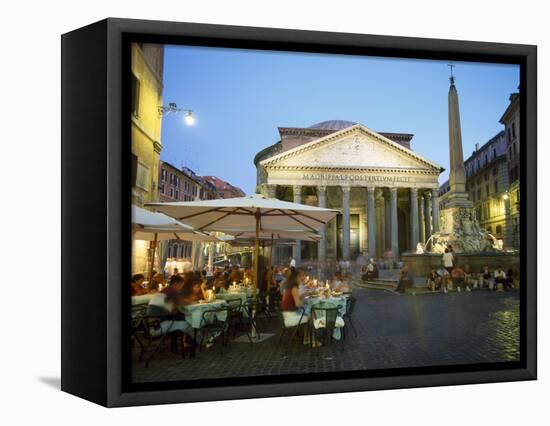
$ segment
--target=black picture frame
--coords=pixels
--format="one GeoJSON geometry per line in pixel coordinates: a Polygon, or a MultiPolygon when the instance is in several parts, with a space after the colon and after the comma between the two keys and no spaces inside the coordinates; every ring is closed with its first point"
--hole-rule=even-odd
{"type": "Polygon", "coordinates": [[[537,180],[537,46],[526,45],[260,28],[122,19],[110,18],[62,35],[62,373],[61,390],[108,407],[308,394],[527,380],[536,380],[537,296],[537,180]],[[521,117],[521,252],[520,341],[521,359],[516,363],[381,370],[350,374],[278,377],[270,380],[234,379],[230,381],[199,382],[191,387],[182,388],[180,383],[134,386],[128,382],[128,285],[130,250],[130,178],[129,93],[129,44],[133,41],[173,44],[396,57],[520,64],[521,117]],[[82,261],[95,268],[83,270],[82,261]]]}

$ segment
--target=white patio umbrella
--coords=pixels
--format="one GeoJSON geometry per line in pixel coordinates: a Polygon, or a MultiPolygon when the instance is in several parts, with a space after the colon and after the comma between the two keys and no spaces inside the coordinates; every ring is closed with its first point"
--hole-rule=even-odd
{"type": "Polygon", "coordinates": [[[316,232],[337,215],[338,211],[330,209],[298,204],[265,197],[259,194],[251,196],[225,199],[218,199],[201,201],[183,202],[150,203],[146,204],[156,210],[192,226],[198,231],[214,231],[230,233],[235,230],[242,231],[253,231],[255,240],[254,263],[254,277],[253,296],[256,297],[258,274],[258,261],[261,231],[295,231],[316,232]]]}
{"type": "Polygon", "coordinates": [[[174,239],[186,241],[201,242],[215,242],[220,241],[217,237],[196,231],[192,227],[162,213],[152,212],[134,205],[131,212],[132,216],[132,235],[133,239],[151,241],[153,250],[150,263],[150,270],[152,275],[156,248],[159,240],[170,240],[174,239]]]}

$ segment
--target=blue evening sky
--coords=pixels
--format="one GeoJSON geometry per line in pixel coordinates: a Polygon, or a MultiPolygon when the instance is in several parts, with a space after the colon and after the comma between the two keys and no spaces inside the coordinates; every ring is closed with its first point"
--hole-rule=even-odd
{"type": "MultiPolygon", "coordinates": [[[[358,122],[376,131],[414,133],[411,149],[448,169],[448,126],[447,103],[449,68],[446,61],[409,60],[369,57],[176,46],[166,46],[164,76],[164,105],[174,101],[179,107],[193,109],[196,117],[196,124],[190,127],[183,124],[183,114],[164,116],[162,127],[162,159],[176,166],[188,166],[201,175],[214,175],[242,188],[248,195],[254,192],[256,177],[253,157],[257,152],[279,140],[277,127],[306,127],[322,121],[337,119],[358,122]]],[[[519,89],[519,66],[457,62],[454,71],[459,96],[465,159],[470,155],[476,143],[483,144],[503,128],[498,121],[508,104],[509,95],[519,89]]],[[[440,177],[441,184],[448,176],[445,171],[440,177]]]]}

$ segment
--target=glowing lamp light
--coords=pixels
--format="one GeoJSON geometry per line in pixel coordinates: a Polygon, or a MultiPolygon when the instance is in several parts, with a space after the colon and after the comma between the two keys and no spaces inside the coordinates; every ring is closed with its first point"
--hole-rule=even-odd
{"type": "Polygon", "coordinates": [[[506,192],[503,196],[504,201],[505,200],[508,200],[509,198],[509,196],[506,192]]]}
{"type": "Polygon", "coordinates": [[[184,118],[185,123],[189,126],[193,125],[195,122],[195,118],[192,113],[192,111],[188,111],[184,118]]]}

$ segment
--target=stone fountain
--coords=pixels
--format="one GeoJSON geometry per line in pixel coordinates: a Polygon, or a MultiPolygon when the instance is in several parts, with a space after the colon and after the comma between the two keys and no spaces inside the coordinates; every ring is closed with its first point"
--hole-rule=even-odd
{"type": "Polygon", "coordinates": [[[426,275],[432,268],[436,269],[440,267],[442,254],[447,247],[451,246],[457,263],[463,265],[468,264],[473,271],[480,270],[485,266],[495,268],[500,265],[504,267],[513,264],[519,264],[519,256],[517,252],[505,252],[495,238],[479,226],[474,207],[466,191],[466,175],[464,166],[458,96],[454,82],[454,78],[451,74],[449,92],[448,96],[450,169],[449,178],[450,188],[445,206],[440,212],[439,231],[433,234],[423,247],[417,247],[416,253],[407,253],[403,255],[404,262],[418,275],[426,275]]]}

